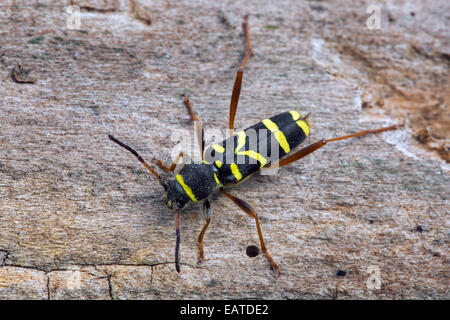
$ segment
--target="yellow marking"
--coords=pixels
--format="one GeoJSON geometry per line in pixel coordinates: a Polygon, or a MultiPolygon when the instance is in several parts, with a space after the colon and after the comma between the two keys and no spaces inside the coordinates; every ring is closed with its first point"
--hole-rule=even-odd
{"type": "Polygon", "coordinates": [[[282,132],[281,130],[274,132],[275,137],[278,141],[281,146],[286,154],[290,152],[290,147],[285,136],[282,132]]]}
{"type": "Polygon", "coordinates": [[[214,172],[214,177],[217,185],[220,185],[221,184],[216,174],[214,172]]]}
{"type": "Polygon", "coordinates": [[[218,168],[221,168],[222,166],[222,162],[218,160],[217,161],[216,159],[215,164],[218,168]]]}
{"type": "Polygon", "coordinates": [[[290,113],[292,116],[294,121],[296,121],[301,117],[300,113],[299,113],[296,111],[290,111],[290,113]]]}
{"type": "Polygon", "coordinates": [[[239,181],[242,179],[242,175],[239,170],[238,167],[235,163],[232,163],[230,166],[232,174],[234,175],[238,182],[239,181]]]}
{"type": "Polygon", "coordinates": [[[264,157],[260,154],[252,150],[249,150],[245,151],[236,153],[239,155],[245,155],[249,157],[257,160],[261,165],[259,166],[264,167],[267,163],[267,161],[265,157],[264,157]]]}
{"type": "Polygon", "coordinates": [[[274,135],[280,145],[286,154],[290,152],[290,147],[284,134],[283,133],[274,122],[269,119],[264,119],[262,122],[274,135]]]}
{"type": "Polygon", "coordinates": [[[190,199],[194,202],[196,202],[198,201],[195,197],[190,187],[186,185],[181,175],[179,174],[177,174],[176,177],[176,179],[190,199]]]}
{"type": "Polygon", "coordinates": [[[240,151],[244,146],[245,145],[246,135],[244,131],[241,131],[235,134],[239,135],[238,136],[238,145],[236,149],[235,148],[235,153],[238,155],[242,155],[247,156],[256,160],[260,163],[260,167],[264,167],[266,165],[267,161],[265,157],[264,157],[260,154],[252,150],[248,150],[240,151]]]}
{"type": "Polygon", "coordinates": [[[225,148],[217,144],[213,144],[212,147],[214,150],[220,153],[224,153],[225,152],[225,148]]]}
{"type": "Polygon", "coordinates": [[[236,148],[235,152],[237,152],[244,147],[246,138],[246,135],[244,131],[240,131],[235,134],[238,135],[238,146],[236,148]]]}
{"type": "Polygon", "coordinates": [[[269,119],[266,119],[262,120],[262,122],[266,127],[268,129],[272,132],[274,132],[278,130],[279,130],[277,125],[272,121],[269,119]]]}
{"type": "Polygon", "coordinates": [[[310,135],[309,134],[310,128],[308,124],[303,120],[298,120],[300,121],[296,121],[297,125],[302,129],[306,136],[310,135]]]}

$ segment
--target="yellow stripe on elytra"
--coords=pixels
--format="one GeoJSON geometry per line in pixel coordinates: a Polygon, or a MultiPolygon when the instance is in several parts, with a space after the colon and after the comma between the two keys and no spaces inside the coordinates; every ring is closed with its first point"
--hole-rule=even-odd
{"type": "Polygon", "coordinates": [[[246,139],[246,135],[244,131],[240,131],[235,134],[238,135],[238,145],[235,150],[236,153],[241,149],[244,147],[246,139]]]}
{"type": "Polygon", "coordinates": [[[252,150],[248,150],[246,151],[239,152],[236,154],[240,155],[244,155],[257,160],[261,165],[259,166],[264,167],[267,163],[267,159],[260,154],[252,150]]]}
{"type": "Polygon", "coordinates": [[[275,137],[283,149],[286,154],[290,152],[290,147],[284,134],[280,131],[275,131],[277,132],[274,132],[275,137]]]}
{"type": "Polygon", "coordinates": [[[213,144],[212,147],[214,150],[220,153],[224,153],[225,152],[225,148],[217,144],[213,144]]]}
{"type": "Polygon", "coordinates": [[[242,155],[247,156],[256,160],[261,163],[260,164],[260,168],[264,167],[267,163],[267,159],[265,157],[258,153],[252,150],[250,150],[238,151],[240,150],[244,147],[246,139],[246,135],[244,131],[241,131],[236,133],[238,136],[238,145],[236,149],[235,148],[235,153],[238,155],[242,155]]]}
{"type": "Polygon", "coordinates": [[[214,173],[214,177],[217,185],[220,185],[221,184],[216,174],[217,173],[214,173]]]}
{"type": "Polygon", "coordinates": [[[242,175],[239,170],[238,167],[235,163],[232,163],[230,166],[232,174],[234,175],[238,182],[239,181],[242,179],[242,175]]]}
{"type": "Polygon", "coordinates": [[[301,115],[299,112],[295,111],[290,111],[290,115],[291,114],[294,121],[298,121],[296,120],[300,119],[301,115]]]}
{"type": "Polygon", "coordinates": [[[282,131],[278,129],[278,127],[274,122],[269,119],[264,119],[262,122],[274,135],[280,145],[286,154],[290,152],[290,147],[285,136],[282,131]]]}
{"type": "Polygon", "coordinates": [[[187,185],[185,183],[182,176],[179,174],[177,174],[176,177],[176,179],[183,189],[188,196],[193,202],[197,202],[198,201],[194,195],[190,187],[187,185]]]}
{"type": "Polygon", "coordinates": [[[296,121],[297,125],[302,129],[306,136],[310,135],[309,134],[310,128],[308,124],[303,120],[298,120],[300,121],[296,121]]]}

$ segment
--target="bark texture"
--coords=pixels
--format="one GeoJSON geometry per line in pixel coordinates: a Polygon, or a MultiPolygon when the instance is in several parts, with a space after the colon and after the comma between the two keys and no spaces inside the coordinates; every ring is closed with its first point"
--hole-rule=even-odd
{"type": "Polygon", "coordinates": [[[248,1],[244,7],[232,1],[75,1],[9,1],[1,1],[0,23],[0,299],[213,299],[217,298],[330,299],[449,299],[449,196],[448,151],[449,127],[448,89],[449,57],[448,1],[397,1],[393,4],[380,4],[381,30],[370,30],[367,25],[369,2],[337,1],[248,1]],[[292,109],[312,113],[313,128],[307,143],[360,130],[404,122],[405,129],[331,144],[304,159],[281,169],[276,176],[257,175],[229,191],[250,203],[258,211],[268,249],[281,268],[280,276],[273,273],[263,255],[251,258],[246,255],[247,245],[259,245],[254,221],[219,194],[212,195],[212,221],[204,239],[206,261],[198,266],[196,238],[204,223],[201,204],[191,205],[181,215],[181,274],[176,273],[173,265],[175,240],[174,213],[166,208],[159,185],[133,156],[109,141],[106,134],[113,134],[136,149],[149,162],[153,157],[169,161],[182,137],[177,130],[192,131],[192,123],[180,96],[185,92],[208,129],[226,129],[229,101],[236,71],[243,56],[242,16],[248,12],[253,54],[245,70],[236,127],[243,128],[275,114],[292,109]],[[68,29],[67,5],[80,6],[80,29],[68,29]]]}

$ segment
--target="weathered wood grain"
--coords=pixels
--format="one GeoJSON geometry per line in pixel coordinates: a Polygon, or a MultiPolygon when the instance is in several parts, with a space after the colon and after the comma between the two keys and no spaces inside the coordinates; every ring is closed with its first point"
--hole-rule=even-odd
{"type": "MultiPolygon", "coordinates": [[[[440,159],[416,147],[409,123],[403,130],[332,144],[299,162],[281,169],[277,176],[256,176],[230,191],[248,201],[259,212],[268,249],[280,265],[282,274],[275,276],[264,257],[247,258],[245,247],[259,244],[253,220],[217,194],[212,197],[213,220],[205,236],[205,263],[197,265],[196,237],[204,224],[200,204],[185,209],[181,218],[181,274],[176,274],[173,262],[175,235],[173,213],[165,207],[160,187],[135,158],[106,139],[112,133],[135,148],[149,161],[154,157],[168,160],[177,142],[172,140],[178,129],[192,130],[192,125],[180,95],[186,93],[208,129],[226,129],[229,101],[235,73],[243,54],[242,16],[249,11],[253,53],[245,71],[236,127],[245,127],[276,113],[293,109],[312,113],[313,126],[309,142],[367,128],[374,128],[408,120],[408,114],[391,111],[397,106],[391,99],[388,105],[362,109],[366,85],[376,82],[376,68],[396,70],[396,57],[416,75],[434,73],[436,83],[448,81],[448,60],[429,61],[423,71],[416,57],[401,56],[412,43],[426,44],[448,54],[448,30],[444,30],[448,2],[439,0],[415,13],[424,23],[419,26],[403,17],[389,23],[389,14],[403,12],[392,7],[382,7],[382,30],[366,30],[366,5],[346,5],[346,1],[310,2],[287,1],[275,4],[253,1],[244,8],[230,1],[215,4],[208,1],[140,1],[138,7],[150,18],[148,24],[137,17],[128,1],[105,1],[104,8],[85,10],[81,12],[81,30],[69,30],[66,25],[67,14],[61,2],[47,0],[32,5],[18,1],[1,2],[0,73],[0,299],[157,299],[226,298],[449,299],[448,170],[440,159]],[[352,56],[350,48],[361,43],[358,39],[388,39],[375,44],[380,56],[352,56]],[[18,64],[31,71],[35,84],[14,83],[10,72],[18,64]],[[367,286],[377,268],[380,272],[381,288],[367,286]],[[337,276],[338,270],[346,271],[345,276],[337,276]]],[[[372,52],[368,41],[359,52],[372,52]]],[[[421,1],[413,1],[408,8],[414,11],[421,1]]],[[[422,89],[411,80],[407,85],[416,90],[422,89]]],[[[387,83],[398,84],[393,77],[387,83]]]]}

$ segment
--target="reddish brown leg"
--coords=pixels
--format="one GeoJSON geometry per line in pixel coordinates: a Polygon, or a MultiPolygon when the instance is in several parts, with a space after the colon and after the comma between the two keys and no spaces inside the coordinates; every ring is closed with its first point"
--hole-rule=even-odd
{"type": "Polygon", "coordinates": [[[198,116],[196,114],[193,109],[192,104],[189,99],[186,95],[182,94],[184,101],[184,103],[188,110],[192,119],[195,123],[194,129],[195,129],[197,137],[199,144],[200,152],[202,160],[204,160],[204,150],[205,146],[204,135],[204,131],[202,122],[198,116]]]}
{"type": "Polygon", "coordinates": [[[378,129],[367,130],[339,137],[328,139],[324,139],[310,145],[300,150],[288,157],[280,161],[278,164],[279,167],[289,164],[302,158],[322,147],[329,142],[333,142],[348,139],[362,136],[373,133],[377,133],[392,130],[394,130],[404,125],[394,125],[378,129]]]}
{"type": "Polygon", "coordinates": [[[153,160],[157,166],[166,171],[173,172],[180,159],[183,157],[183,153],[181,152],[173,162],[169,166],[164,164],[161,160],[157,159],[154,158],[153,160]]]}
{"type": "Polygon", "coordinates": [[[211,209],[210,204],[208,200],[204,200],[206,201],[203,204],[203,210],[205,217],[205,224],[200,233],[197,240],[198,244],[198,262],[200,265],[204,259],[203,241],[204,235],[208,227],[211,220],[211,209]]]}
{"type": "Polygon", "coordinates": [[[239,100],[242,82],[243,75],[243,71],[250,57],[252,52],[249,34],[248,21],[248,15],[244,16],[243,29],[245,37],[245,55],[238,71],[237,72],[235,81],[233,89],[230,103],[229,122],[229,130],[231,136],[234,129],[234,122],[237,108],[239,100]]]}
{"type": "Polygon", "coordinates": [[[278,271],[279,271],[279,267],[278,265],[273,259],[267,251],[263,237],[259,221],[258,216],[256,212],[249,204],[242,200],[226,192],[222,189],[221,190],[221,191],[226,197],[232,201],[242,210],[254,218],[256,223],[257,231],[261,247],[261,251],[262,251],[269,262],[273,270],[278,271]]]}
{"type": "Polygon", "coordinates": [[[184,103],[188,110],[193,121],[200,121],[199,117],[198,117],[194,111],[191,103],[189,99],[186,95],[182,94],[183,100],[184,98],[184,103]]]}

